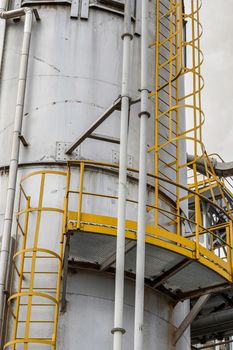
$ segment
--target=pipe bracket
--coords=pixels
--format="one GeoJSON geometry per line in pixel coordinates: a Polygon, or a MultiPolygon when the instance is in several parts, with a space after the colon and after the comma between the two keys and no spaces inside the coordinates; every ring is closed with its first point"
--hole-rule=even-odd
{"type": "Polygon", "coordinates": [[[146,92],[151,93],[151,90],[147,88],[142,88],[144,89],[138,89],[139,92],[148,91],[146,92]]]}
{"type": "Polygon", "coordinates": [[[149,119],[151,115],[150,114],[148,111],[141,111],[138,115],[139,118],[144,115],[146,115],[149,119]]]}
{"type": "Polygon", "coordinates": [[[127,99],[131,100],[131,97],[129,95],[125,94],[126,95],[120,95],[120,99],[122,100],[122,98],[129,98],[127,99]]]}
{"type": "Polygon", "coordinates": [[[121,332],[123,334],[127,333],[126,332],[126,330],[124,328],[116,327],[112,329],[111,332],[113,334],[116,332],[121,332]]]}
{"type": "Polygon", "coordinates": [[[124,38],[128,36],[128,38],[129,36],[132,41],[133,37],[132,33],[128,32],[125,33],[124,32],[121,36],[122,41],[124,38]]]}

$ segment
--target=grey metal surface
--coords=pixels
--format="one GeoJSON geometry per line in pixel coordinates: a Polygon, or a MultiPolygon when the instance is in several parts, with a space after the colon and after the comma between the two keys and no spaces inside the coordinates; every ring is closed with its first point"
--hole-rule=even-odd
{"type": "Polygon", "coordinates": [[[214,286],[225,282],[225,279],[220,276],[212,270],[211,270],[195,261],[193,263],[186,267],[180,272],[179,272],[173,277],[167,281],[167,287],[174,289],[180,289],[184,292],[200,289],[209,286],[214,286]]]}
{"type": "MultiPolygon", "coordinates": [[[[97,272],[78,270],[77,272],[71,271],[68,275],[67,296],[67,311],[60,318],[60,329],[58,341],[59,345],[58,349],[81,350],[91,350],[112,349],[112,338],[111,329],[113,316],[114,298],[114,276],[97,272]]],[[[149,288],[145,288],[145,305],[144,348],[147,350],[167,350],[173,348],[171,335],[187,313],[189,309],[189,305],[186,302],[179,305],[172,316],[173,307],[167,298],[149,288]]],[[[126,332],[123,338],[123,346],[125,350],[132,350],[133,336],[134,300],[134,281],[125,280],[124,325],[126,332]]],[[[177,349],[184,350],[190,349],[189,336],[188,330],[180,340],[177,349]]]]}
{"type": "MultiPolygon", "coordinates": [[[[97,269],[115,250],[115,237],[98,234],[74,232],[71,238],[71,243],[70,260],[78,262],[88,262],[92,264],[96,264],[97,269]]],[[[185,265],[181,270],[175,273],[172,277],[167,279],[163,284],[166,288],[174,293],[185,293],[208,287],[218,286],[227,281],[215,272],[208,268],[197,262],[193,261],[189,265],[185,265]]],[[[165,249],[147,244],[146,247],[146,256],[145,277],[149,280],[153,281],[157,277],[161,276],[167,271],[184,260],[184,256],[178,254],[165,249]]],[[[136,247],[135,247],[126,253],[125,266],[125,271],[131,274],[135,275],[136,247]]],[[[115,262],[111,266],[115,269],[115,262]]]]}
{"type": "MultiPolygon", "coordinates": [[[[184,258],[177,254],[170,252],[169,252],[158,247],[155,247],[147,244],[146,247],[146,262],[145,271],[146,277],[152,279],[156,276],[158,276],[164,272],[162,271],[165,271],[169,269],[174,265],[181,261],[184,258]]],[[[135,273],[135,259],[136,249],[128,253],[126,259],[126,265],[125,269],[128,271],[135,273]]]]}
{"type": "MultiPolygon", "coordinates": [[[[216,159],[212,158],[210,160],[214,170],[217,176],[227,178],[225,177],[229,177],[233,176],[233,162],[218,162],[216,159]]],[[[201,173],[205,175],[206,175],[206,171],[204,162],[202,161],[204,160],[198,160],[197,163],[197,170],[201,173]]],[[[187,161],[189,162],[193,161],[194,157],[192,155],[188,155],[187,157],[187,161]]]]}
{"type": "Polygon", "coordinates": [[[71,244],[69,258],[71,260],[73,259],[77,261],[84,261],[89,262],[100,265],[104,262],[106,258],[115,252],[116,241],[114,237],[108,237],[108,236],[92,234],[77,232],[72,235],[70,241],[70,246],[71,244]]]}

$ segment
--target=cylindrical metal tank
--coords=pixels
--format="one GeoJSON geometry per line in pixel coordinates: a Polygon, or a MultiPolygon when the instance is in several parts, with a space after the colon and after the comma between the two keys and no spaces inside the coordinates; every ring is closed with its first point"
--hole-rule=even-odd
{"type": "MultiPolygon", "coordinates": [[[[109,327],[112,323],[114,306],[114,278],[111,276],[107,276],[89,272],[80,271],[76,274],[69,273],[70,284],[67,293],[67,309],[65,313],[61,315],[60,322],[59,349],[79,349],[87,350],[93,347],[97,349],[106,348],[111,349],[112,345],[112,336],[109,331],[109,327]]],[[[189,303],[186,302],[178,304],[175,310],[173,306],[166,297],[147,288],[145,289],[145,300],[144,349],[175,349],[188,350],[190,347],[190,342],[189,331],[187,331],[177,344],[177,346],[173,347],[172,340],[172,336],[176,328],[182,321],[184,316],[189,310],[189,303]]],[[[125,292],[124,315],[124,325],[127,330],[123,339],[123,348],[126,350],[132,349],[134,317],[134,291],[135,287],[134,282],[126,279],[125,292]]]]}
{"type": "MultiPolygon", "coordinates": [[[[48,3],[43,1],[22,2],[23,6],[34,6],[39,10],[40,22],[33,21],[22,134],[28,146],[21,145],[18,176],[18,181],[29,172],[44,170],[66,171],[65,162],[70,159],[89,160],[118,164],[119,160],[119,144],[87,138],[70,156],[66,156],[66,150],[118,97],[121,91],[123,12],[122,1],[73,1],[73,3],[53,1],[48,3]],[[71,17],[76,13],[78,18],[71,17]]],[[[79,269],[76,273],[69,272],[67,282],[67,309],[59,318],[57,349],[81,350],[111,348],[112,342],[114,287],[113,275],[79,269]]],[[[23,28],[23,19],[18,22],[8,21],[7,26],[1,75],[0,100],[0,149],[4,150],[0,156],[0,165],[2,170],[0,178],[0,188],[1,198],[0,205],[1,233],[5,208],[4,200],[6,192],[14,116],[23,28]]],[[[173,345],[173,333],[188,311],[188,303],[181,303],[174,307],[169,298],[149,288],[145,291],[145,350],[164,349],[186,350],[190,348],[189,330],[183,335],[177,344],[173,345]]],[[[100,165],[86,170],[83,188],[87,193],[94,192],[117,197],[118,176],[114,169],[106,169],[100,165]]],[[[42,214],[39,231],[43,233],[39,246],[58,252],[61,220],[59,213],[53,213],[49,218],[42,214]]],[[[46,176],[43,193],[45,207],[54,207],[62,209],[66,185],[64,175],[46,176]]],[[[87,194],[83,199],[83,212],[111,217],[117,217],[117,200],[112,198],[91,197],[87,194]]],[[[139,108],[136,103],[131,110],[129,129],[128,166],[138,169],[139,140],[139,108]]],[[[126,334],[124,338],[124,350],[132,349],[133,331],[134,281],[126,280],[125,302],[124,311],[126,334]]],[[[132,48],[130,76],[130,98],[137,98],[140,85],[140,35],[136,33],[132,42],[132,48]]],[[[127,220],[137,220],[137,193],[138,187],[137,176],[129,172],[128,197],[135,201],[127,204],[127,220]]],[[[119,139],[120,115],[117,111],[96,129],[100,135],[119,139]]],[[[37,207],[41,188],[40,176],[30,177],[24,189],[31,198],[31,207],[37,207]]],[[[150,35],[152,41],[155,36],[155,0],[150,2],[150,35]]],[[[149,85],[154,90],[154,71],[155,61],[154,52],[150,51],[149,62],[151,69],[149,85]]],[[[148,148],[154,144],[154,120],[149,118],[148,148]]],[[[136,31],[137,16],[136,9],[140,0],[133,1],[132,30],[136,31]]],[[[73,171],[71,182],[76,190],[80,177],[78,168],[73,171]]],[[[49,323],[41,325],[40,336],[46,338],[51,330],[49,323]]],[[[154,173],[154,156],[151,152],[148,163],[148,172],[154,173]]],[[[29,228],[34,232],[38,217],[34,214],[29,228]]],[[[169,220],[161,216],[160,223],[172,230],[169,220]]],[[[38,333],[38,325],[34,324],[29,331],[31,337],[38,333]]],[[[36,281],[39,290],[45,276],[37,274],[36,281]]],[[[69,210],[74,210],[78,200],[74,197],[69,204],[69,210]]],[[[24,337],[24,323],[20,323],[18,337],[24,337]]],[[[95,245],[94,236],[89,243],[90,260],[95,260],[91,255],[91,246],[95,245]]],[[[42,349],[42,345],[28,345],[28,349],[42,349]]],[[[148,223],[153,222],[153,215],[149,210],[147,219],[148,223]]],[[[160,204],[166,209],[171,209],[168,201],[160,204]]],[[[43,315],[37,309],[34,316],[40,319],[43,315]]],[[[35,236],[33,234],[26,244],[32,244],[35,236]]],[[[29,288],[26,277],[23,288],[29,288]]],[[[151,115],[155,104],[151,99],[151,115]]],[[[100,257],[104,248],[102,241],[100,248],[100,257]]],[[[153,197],[153,185],[149,194],[153,197]]],[[[39,268],[44,269],[46,265],[42,263],[39,268]]],[[[27,303],[28,299],[23,297],[22,302],[27,303]]],[[[185,156],[185,145],[181,150],[185,156]]],[[[171,193],[171,204],[175,195],[171,193]]],[[[19,5],[13,2],[12,8],[19,5]]],[[[51,348],[44,344],[43,349],[51,348]]]]}

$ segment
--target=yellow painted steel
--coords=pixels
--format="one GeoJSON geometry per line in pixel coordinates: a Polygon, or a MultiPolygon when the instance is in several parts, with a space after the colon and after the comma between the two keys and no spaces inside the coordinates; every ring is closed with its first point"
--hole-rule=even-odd
{"type": "Polygon", "coordinates": [[[10,333],[10,340],[5,344],[4,349],[10,348],[13,350],[20,348],[26,350],[33,344],[50,345],[52,350],[56,348],[56,340],[59,309],[61,280],[63,257],[63,249],[66,230],[65,226],[66,222],[66,209],[43,207],[46,177],[55,175],[64,177],[68,173],[57,171],[43,170],[30,173],[22,179],[20,186],[20,198],[17,219],[16,245],[17,249],[13,255],[14,269],[17,273],[13,280],[17,280],[17,285],[13,283],[10,297],[8,298],[9,314],[12,320],[8,329],[10,333]],[[60,248],[54,251],[45,246],[40,246],[44,239],[41,227],[41,221],[42,215],[47,215],[52,212],[61,217],[62,221],[60,239],[60,248]],[[31,208],[31,198],[26,193],[24,186],[24,182],[33,177],[40,177],[40,182],[38,202],[36,207],[31,208]],[[41,332],[45,331],[49,326],[51,330],[50,337],[41,337],[41,332]],[[41,280],[41,285],[37,286],[37,281],[38,275],[46,277],[41,280]],[[30,336],[33,327],[35,335],[35,325],[38,336],[30,336]],[[48,308],[52,310],[50,319],[47,318],[48,308]],[[39,262],[43,260],[42,269],[38,270],[39,262]],[[40,311],[40,318],[36,318],[38,307],[40,311]],[[53,283],[48,282],[52,278],[53,283]],[[21,202],[26,206],[22,207],[21,202]]]}
{"type": "MultiPolygon", "coordinates": [[[[17,287],[8,299],[9,313],[13,319],[13,332],[10,340],[6,343],[4,348],[16,349],[21,343],[26,350],[30,344],[47,344],[54,350],[56,349],[57,328],[58,322],[62,267],[64,245],[67,232],[78,230],[90,234],[98,234],[116,236],[117,232],[117,218],[83,212],[83,198],[87,196],[117,200],[117,196],[96,192],[84,191],[84,179],[86,173],[98,169],[102,172],[114,172],[117,177],[118,165],[84,160],[68,162],[67,172],[52,172],[44,170],[35,172],[24,177],[20,185],[20,198],[24,200],[24,208],[20,203],[17,218],[17,240],[22,243],[13,256],[14,267],[18,281],[17,287]],[[62,219],[60,241],[60,248],[56,251],[38,245],[38,241],[41,234],[40,227],[41,215],[51,212],[60,215],[62,219]],[[66,190],[63,209],[43,206],[46,176],[58,175],[66,178],[66,190]],[[31,208],[31,199],[27,194],[23,183],[33,177],[41,176],[38,205],[31,208]],[[38,324],[38,329],[52,325],[50,338],[30,337],[30,329],[33,324],[38,324]],[[35,307],[40,308],[42,316],[49,306],[54,309],[52,319],[31,319],[32,311],[35,307]],[[57,282],[51,287],[47,283],[39,286],[35,285],[36,276],[39,275],[54,276],[57,282]],[[41,259],[48,261],[55,261],[56,269],[42,271],[36,269],[36,262],[41,259]],[[77,210],[69,210],[70,195],[76,196],[77,210]],[[36,222],[34,232],[29,232],[31,216],[36,214],[36,222]],[[18,336],[19,324],[25,328],[24,338],[18,336]],[[75,172],[77,188],[72,188],[71,180],[74,170],[75,172]],[[23,284],[24,280],[29,275],[29,287],[25,288],[23,284]],[[31,263],[31,268],[27,271],[25,264],[28,259],[31,263]],[[24,320],[22,315],[26,315],[24,320]]],[[[226,257],[221,258],[216,255],[214,245],[211,249],[207,249],[193,240],[194,236],[197,240],[196,231],[184,238],[180,232],[170,232],[164,227],[146,225],[146,243],[169,250],[193,260],[197,259],[200,263],[213,270],[228,281],[232,283],[233,259],[233,251],[232,222],[230,221],[211,227],[203,227],[202,222],[198,223],[199,239],[203,234],[207,234],[214,240],[219,229],[225,229],[227,234],[226,239],[219,238],[221,243],[226,249],[227,253],[226,257]]],[[[170,204],[171,211],[160,206],[156,207],[153,203],[147,203],[148,210],[157,210],[159,214],[163,215],[172,220],[189,223],[193,227],[197,225],[196,221],[188,218],[182,211],[176,212],[174,207],[165,197],[164,204],[170,204]]],[[[188,193],[199,201],[203,199],[202,194],[182,185],[165,178],[158,175],[157,179],[178,187],[180,192],[186,188],[188,193]]],[[[133,240],[137,240],[137,222],[126,220],[126,237],[133,240]]],[[[127,197],[127,203],[134,205],[138,204],[136,200],[127,197]]],[[[148,182],[155,181],[156,175],[148,174],[148,182]]],[[[138,170],[130,168],[131,176],[136,177],[138,170]]],[[[161,195],[159,201],[163,201],[161,195]]]]}
{"type": "Polygon", "coordinates": [[[180,218],[180,210],[184,201],[193,199],[194,205],[193,221],[192,226],[195,231],[196,251],[196,258],[200,258],[200,241],[199,236],[202,230],[203,225],[202,221],[203,197],[207,197],[208,203],[217,205],[220,199],[224,205],[228,215],[229,225],[232,220],[231,208],[225,195],[225,191],[228,191],[222,179],[217,177],[210,159],[205,149],[202,138],[202,128],[205,118],[201,104],[201,92],[204,86],[204,81],[201,75],[201,67],[203,60],[203,54],[200,47],[200,39],[202,35],[202,27],[199,20],[199,13],[201,6],[201,0],[190,0],[186,5],[186,10],[184,14],[183,1],[179,0],[157,0],[156,11],[156,40],[149,46],[155,48],[156,64],[155,90],[150,95],[155,97],[155,145],[149,148],[149,152],[154,152],[155,156],[155,227],[161,227],[158,205],[160,188],[168,192],[168,186],[164,186],[164,180],[172,181],[177,184],[175,197],[176,207],[176,231],[177,235],[184,234],[184,227],[180,218]],[[180,146],[185,141],[189,152],[193,155],[193,161],[187,161],[180,152],[180,146]],[[180,184],[184,184],[184,178],[181,174],[188,169],[188,188],[193,192],[181,191],[180,184]],[[198,173],[197,164],[200,159],[204,163],[205,175],[198,173]],[[188,29],[185,36],[185,24],[188,29]],[[220,198],[216,198],[216,190],[220,198]],[[164,29],[167,34],[164,39],[164,29]],[[183,123],[185,117],[187,126],[183,123]],[[184,80],[186,84],[182,85],[184,80]]]}
{"type": "MultiPolygon", "coordinates": [[[[204,227],[201,220],[197,221],[190,219],[183,214],[181,215],[158,206],[157,208],[152,204],[148,203],[147,207],[155,209],[162,215],[168,216],[171,220],[175,215],[177,221],[189,223],[194,227],[198,226],[198,235],[194,232],[185,237],[176,232],[170,232],[166,229],[159,226],[151,226],[147,225],[146,238],[146,242],[181,254],[195,260],[197,259],[204,265],[212,269],[231,282],[232,278],[231,255],[229,253],[226,259],[221,258],[216,255],[214,246],[208,250],[199,243],[202,235],[207,234],[213,239],[217,238],[228,251],[232,253],[232,245],[230,239],[223,239],[217,235],[219,229],[230,230],[231,225],[231,221],[217,225],[208,227],[204,227]]],[[[117,199],[117,196],[112,196],[102,193],[87,192],[80,188],[80,183],[83,186],[85,174],[90,171],[93,167],[97,166],[103,171],[111,170],[112,164],[87,161],[70,161],[68,164],[68,173],[70,177],[72,170],[80,169],[79,174],[79,188],[68,188],[67,198],[69,203],[69,194],[77,195],[77,201],[80,211],[68,211],[68,219],[67,228],[71,231],[78,230],[85,232],[116,236],[117,228],[117,218],[91,214],[83,212],[82,205],[83,197],[88,196],[111,199],[117,199]]],[[[137,223],[132,221],[126,220],[126,238],[136,240],[136,233],[137,223]]],[[[204,198],[201,194],[183,186],[184,185],[174,183],[170,180],[163,179],[163,181],[172,183],[181,190],[185,188],[196,201],[201,202],[204,198]]],[[[127,202],[134,204],[138,202],[127,197],[127,202]]],[[[156,175],[148,174],[148,183],[150,178],[155,179],[156,175]]],[[[130,168],[132,174],[139,172],[137,170],[130,168]]],[[[221,209],[217,204],[211,202],[217,208],[221,209]]],[[[158,180],[162,181],[162,177],[158,176],[158,180]]],[[[228,213],[223,211],[226,215],[228,213]]]]}

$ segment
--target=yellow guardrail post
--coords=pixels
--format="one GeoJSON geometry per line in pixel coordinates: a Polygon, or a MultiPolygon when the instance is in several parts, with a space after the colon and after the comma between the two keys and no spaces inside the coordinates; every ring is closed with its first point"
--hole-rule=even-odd
{"type": "Polygon", "coordinates": [[[232,269],[231,258],[232,254],[231,250],[230,233],[230,227],[228,226],[226,226],[226,257],[227,261],[228,269],[229,274],[232,274],[232,269]]]}
{"type": "Polygon", "coordinates": [[[232,282],[233,280],[233,223],[231,220],[229,223],[229,234],[230,248],[231,254],[230,256],[231,268],[232,282]]]}
{"type": "MultiPolygon", "coordinates": [[[[27,197],[26,202],[26,213],[24,222],[24,226],[22,234],[23,234],[23,240],[22,249],[26,248],[27,237],[28,229],[30,202],[30,197],[27,197]]],[[[17,296],[15,310],[15,314],[13,328],[13,336],[15,339],[17,335],[18,325],[19,316],[20,302],[21,299],[20,296],[17,296]]],[[[24,269],[25,254],[21,254],[20,259],[19,275],[18,286],[18,290],[21,290],[24,277],[23,271],[24,269]]],[[[16,350],[16,344],[12,344],[12,350],[16,350]]]]}
{"type": "Polygon", "coordinates": [[[79,187],[78,205],[78,209],[77,214],[78,212],[77,223],[77,229],[80,229],[81,223],[81,216],[82,208],[83,190],[84,172],[85,167],[85,163],[83,162],[80,163],[79,187]]]}
{"type": "Polygon", "coordinates": [[[69,210],[69,200],[70,188],[71,170],[69,162],[67,165],[66,180],[66,191],[64,200],[65,202],[65,207],[63,224],[63,228],[64,234],[68,231],[69,221],[69,214],[68,216],[69,210]]]}
{"type": "Polygon", "coordinates": [[[200,210],[199,199],[196,195],[195,197],[195,217],[196,225],[195,229],[196,237],[195,235],[196,241],[196,250],[195,255],[196,259],[199,259],[200,256],[199,251],[199,243],[200,245],[199,238],[199,224],[201,219],[200,216],[200,210]]]}

